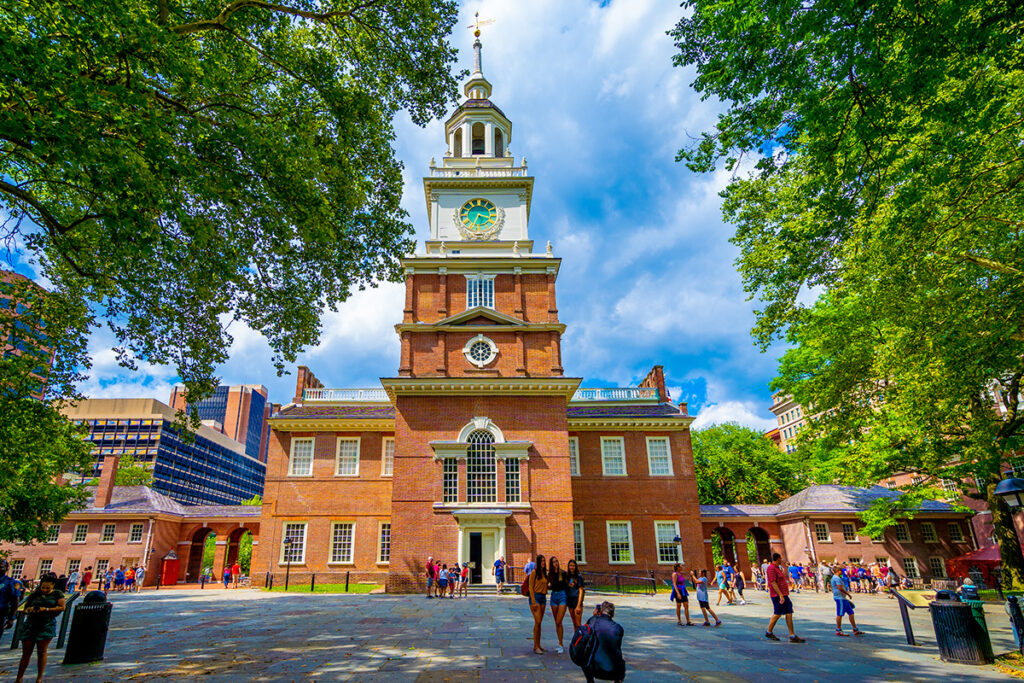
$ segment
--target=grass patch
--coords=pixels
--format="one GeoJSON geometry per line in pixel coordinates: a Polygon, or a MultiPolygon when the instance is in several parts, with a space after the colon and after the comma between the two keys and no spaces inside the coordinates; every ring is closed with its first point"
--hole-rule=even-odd
{"type": "Polygon", "coordinates": [[[1002,673],[1017,678],[1024,678],[1024,656],[1019,652],[1015,651],[1003,655],[997,656],[995,663],[996,668],[1002,673]]]}
{"type": "MultiPolygon", "coordinates": [[[[1005,597],[1001,599],[998,592],[994,589],[983,589],[978,591],[980,600],[990,602],[1005,602],[1005,597]]],[[[1018,591],[1004,591],[1004,596],[1015,595],[1019,597],[1023,594],[1018,591]]]]}
{"type": "MultiPolygon", "coordinates": [[[[364,594],[383,587],[378,584],[372,583],[350,583],[347,591],[344,583],[336,584],[329,583],[323,584],[318,583],[314,585],[314,590],[310,591],[310,586],[308,581],[299,583],[291,582],[288,587],[288,592],[305,593],[362,593],[364,594]]],[[[276,592],[283,592],[285,591],[283,582],[270,589],[262,589],[276,592]]]]}

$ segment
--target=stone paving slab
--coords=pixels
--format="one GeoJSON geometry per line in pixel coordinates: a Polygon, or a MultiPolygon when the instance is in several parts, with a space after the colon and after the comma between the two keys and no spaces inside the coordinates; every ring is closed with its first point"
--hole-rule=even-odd
{"type": "MultiPolygon", "coordinates": [[[[540,656],[532,654],[531,619],[525,600],[518,596],[478,596],[457,600],[426,600],[421,596],[355,595],[174,590],[112,595],[114,609],[104,662],[62,667],[63,651],[51,650],[47,681],[127,681],[147,683],[201,679],[205,683],[283,681],[335,681],[411,683],[536,683],[584,679],[567,654],[554,654],[556,642],[550,614],[544,622],[543,643],[550,653],[540,656]]],[[[676,627],[673,607],[665,597],[609,596],[617,605],[616,618],[624,627],[629,683],[680,681],[731,683],[746,681],[931,681],[1006,680],[994,667],[947,664],[939,660],[927,610],[912,612],[912,622],[921,647],[906,645],[896,602],[880,596],[856,596],[858,624],[870,634],[864,638],[837,638],[834,634],[834,604],[829,594],[795,595],[797,632],[809,641],[803,644],[786,643],[784,622],[775,629],[784,642],[769,642],[762,636],[771,608],[765,594],[751,594],[747,606],[717,608],[723,627],[676,627]]],[[[1010,651],[1014,645],[1007,618],[1000,605],[989,605],[986,613],[996,652],[1010,651]]],[[[0,645],[0,677],[13,678],[19,654],[9,650],[9,634],[0,645]]],[[[564,619],[566,644],[571,636],[571,620],[564,619]]]]}

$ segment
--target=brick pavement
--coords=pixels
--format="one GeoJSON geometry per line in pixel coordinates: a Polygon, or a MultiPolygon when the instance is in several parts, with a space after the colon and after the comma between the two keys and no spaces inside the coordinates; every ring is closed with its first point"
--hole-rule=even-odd
{"type": "MultiPolygon", "coordinates": [[[[567,655],[554,654],[554,628],[546,620],[543,642],[552,652],[538,657],[531,650],[529,614],[523,597],[472,597],[467,600],[427,600],[421,596],[289,594],[242,591],[177,590],[112,596],[116,606],[104,663],[64,668],[59,662],[63,654],[52,651],[47,681],[177,681],[200,678],[204,681],[373,681],[428,683],[446,681],[551,681],[584,680],[567,655]]],[[[616,618],[626,629],[627,681],[759,681],[766,680],[829,681],[1004,680],[994,668],[946,664],[939,661],[926,611],[914,612],[914,626],[922,647],[906,646],[895,602],[876,596],[857,597],[858,621],[869,637],[838,639],[833,634],[833,603],[829,596],[803,593],[795,598],[798,632],[809,641],[802,645],[766,642],[761,635],[771,606],[763,594],[753,594],[749,606],[721,608],[722,628],[677,627],[668,597],[612,597],[618,606],[616,618]]],[[[1000,605],[991,605],[987,615],[997,653],[1012,649],[1012,636],[1000,605]]],[[[6,637],[0,650],[0,676],[12,676],[17,659],[6,637]]],[[[572,622],[566,617],[566,642],[572,622]]]]}

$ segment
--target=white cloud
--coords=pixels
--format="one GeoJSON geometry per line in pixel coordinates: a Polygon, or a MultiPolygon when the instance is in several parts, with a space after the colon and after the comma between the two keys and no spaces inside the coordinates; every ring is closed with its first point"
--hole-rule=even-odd
{"type": "Polygon", "coordinates": [[[777,426],[776,420],[760,417],[757,413],[762,409],[760,405],[747,402],[730,401],[720,403],[710,404],[701,408],[692,424],[692,429],[699,429],[716,424],[735,423],[762,431],[767,431],[777,426]]]}

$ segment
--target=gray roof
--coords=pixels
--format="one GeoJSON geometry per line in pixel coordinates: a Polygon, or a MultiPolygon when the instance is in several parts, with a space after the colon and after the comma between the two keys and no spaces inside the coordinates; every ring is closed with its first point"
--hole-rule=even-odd
{"type": "Polygon", "coordinates": [[[114,486],[110,504],[101,509],[94,507],[96,487],[88,487],[90,495],[86,508],[74,511],[78,513],[111,513],[147,515],[152,514],[167,514],[192,517],[227,517],[248,516],[259,517],[261,513],[261,506],[225,505],[198,505],[194,506],[184,505],[146,486],[114,486]]]}
{"type": "MultiPolygon", "coordinates": [[[[395,419],[395,408],[390,405],[318,405],[312,404],[296,405],[292,404],[283,408],[273,416],[304,419],[395,419]]],[[[572,418],[617,418],[688,417],[679,407],[670,403],[646,404],[571,405],[567,407],[567,417],[572,418]]]]}
{"type": "MultiPolygon", "coordinates": [[[[861,487],[829,485],[818,485],[808,487],[775,505],[700,505],[701,515],[711,517],[770,517],[804,513],[845,513],[854,514],[868,509],[874,501],[882,498],[893,499],[898,498],[902,493],[881,486],[861,487]]],[[[953,513],[957,511],[950,505],[940,501],[926,500],[915,511],[920,512],[953,513]]]]}

